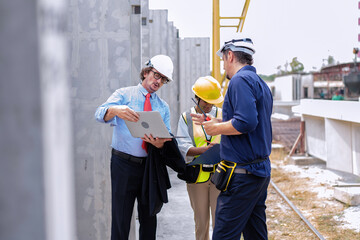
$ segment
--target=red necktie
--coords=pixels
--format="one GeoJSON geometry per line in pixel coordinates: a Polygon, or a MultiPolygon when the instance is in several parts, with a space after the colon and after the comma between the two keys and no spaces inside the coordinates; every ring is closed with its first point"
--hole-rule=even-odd
{"type": "MultiPolygon", "coordinates": [[[[150,101],[150,96],[151,96],[149,92],[146,96],[146,99],[144,105],[144,111],[152,111],[152,109],[150,101]]],[[[147,153],[147,148],[146,143],[147,142],[143,141],[142,146],[142,147],[147,153]]]]}

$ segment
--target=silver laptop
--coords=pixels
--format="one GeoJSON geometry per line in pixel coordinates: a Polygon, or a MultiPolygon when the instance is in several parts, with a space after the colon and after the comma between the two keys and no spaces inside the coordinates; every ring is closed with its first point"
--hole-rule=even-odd
{"type": "Polygon", "coordinates": [[[150,133],[154,138],[158,137],[159,138],[173,138],[178,136],[171,136],[159,112],[157,111],[140,111],[136,113],[140,114],[139,115],[139,119],[137,122],[133,122],[125,120],[124,120],[132,136],[136,138],[140,138],[144,137],[144,133],[150,136],[150,133]]]}

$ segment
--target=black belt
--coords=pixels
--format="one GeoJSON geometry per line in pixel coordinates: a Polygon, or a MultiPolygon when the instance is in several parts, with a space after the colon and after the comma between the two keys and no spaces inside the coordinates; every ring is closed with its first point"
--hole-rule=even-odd
{"type": "Polygon", "coordinates": [[[144,161],[145,163],[146,157],[136,157],[131,155],[117,150],[113,148],[112,150],[112,154],[118,156],[123,159],[128,160],[135,163],[140,164],[142,164],[144,161]]]}
{"type": "Polygon", "coordinates": [[[256,159],[250,162],[246,163],[237,163],[237,166],[235,167],[239,167],[249,165],[256,163],[258,163],[266,161],[268,158],[266,157],[267,158],[262,158],[256,159]]]}
{"type": "Polygon", "coordinates": [[[252,174],[252,173],[246,170],[247,169],[239,168],[235,168],[234,171],[234,173],[245,174],[252,174]]]}

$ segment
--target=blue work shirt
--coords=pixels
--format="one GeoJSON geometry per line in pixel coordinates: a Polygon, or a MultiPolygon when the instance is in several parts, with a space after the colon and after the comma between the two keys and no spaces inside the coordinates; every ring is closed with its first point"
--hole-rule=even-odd
{"type": "Polygon", "coordinates": [[[245,169],[258,176],[263,177],[269,177],[271,170],[270,161],[268,157],[271,152],[272,133],[271,118],[273,103],[272,95],[270,90],[266,83],[256,74],[256,70],[253,66],[247,65],[240,69],[231,79],[223,105],[223,121],[227,121],[231,120],[233,127],[243,134],[237,135],[222,135],[220,153],[222,159],[234,162],[241,164],[250,162],[260,158],[267,158],[267,160],[259,163],[256,163],[240,167],[245,169]]]}
{"type": "MultiPolygon", "coordinates": [[[[146,89],[140,84],[136,86],[126,87],[116,90],[105,103],[98,107],[95,113],[96,120],[103,123],[109,123],[114,127],[111,147],[119,151],[124,152],[137,157],[143,157],[147,156],[146,151],[141,147],[142,143],[141,138],[133,138],[126,125],[124,120],[116,116],[107,122],[104,121],[104,117],[109,107],[117,105],[125,105],[134,110],[135,111],[143,111],[144,107],[145,97],[148,93],[146,89]]],[[[170,113],[168,104],[154,93],[151,93],[150,101],[153,111],[159,111],[169,132],[170,132],[170,113]]]]}

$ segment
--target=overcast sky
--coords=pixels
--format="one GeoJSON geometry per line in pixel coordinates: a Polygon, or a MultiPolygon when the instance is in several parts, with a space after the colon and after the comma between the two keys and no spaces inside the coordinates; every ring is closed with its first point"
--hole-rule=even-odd
{"type": "MultiPolygon", "coordinates": [[[[360,29],[358,22],[360,11],[358,7],[358,0],[251,0],[244,26],[241,36],[250,36],[253,40],[257,51],[254,57],[254,65],[260,74],[272,74],[277,72],[277,67],[291,61],[293,57],[297,57],[299,61],[303,63],[306,71],[319,70],[330,54],[340,63],[353,61],[352,48],[360,47],[357,40],[360,29]]],[[[149,0],[149,9],[168,9],[168,15],[169,21],[173,21],[175,26],[179,29],[180,37],[211,37],[212,31],[212,0],[149,0]]],[[[243,6],[243,0],[220,0],[220,16],[240,16],[243,6]]],[[[232,35],[236,35],[235,28],[222,28],[221,33],[221,42],[232,39],[232,35]]]]}

